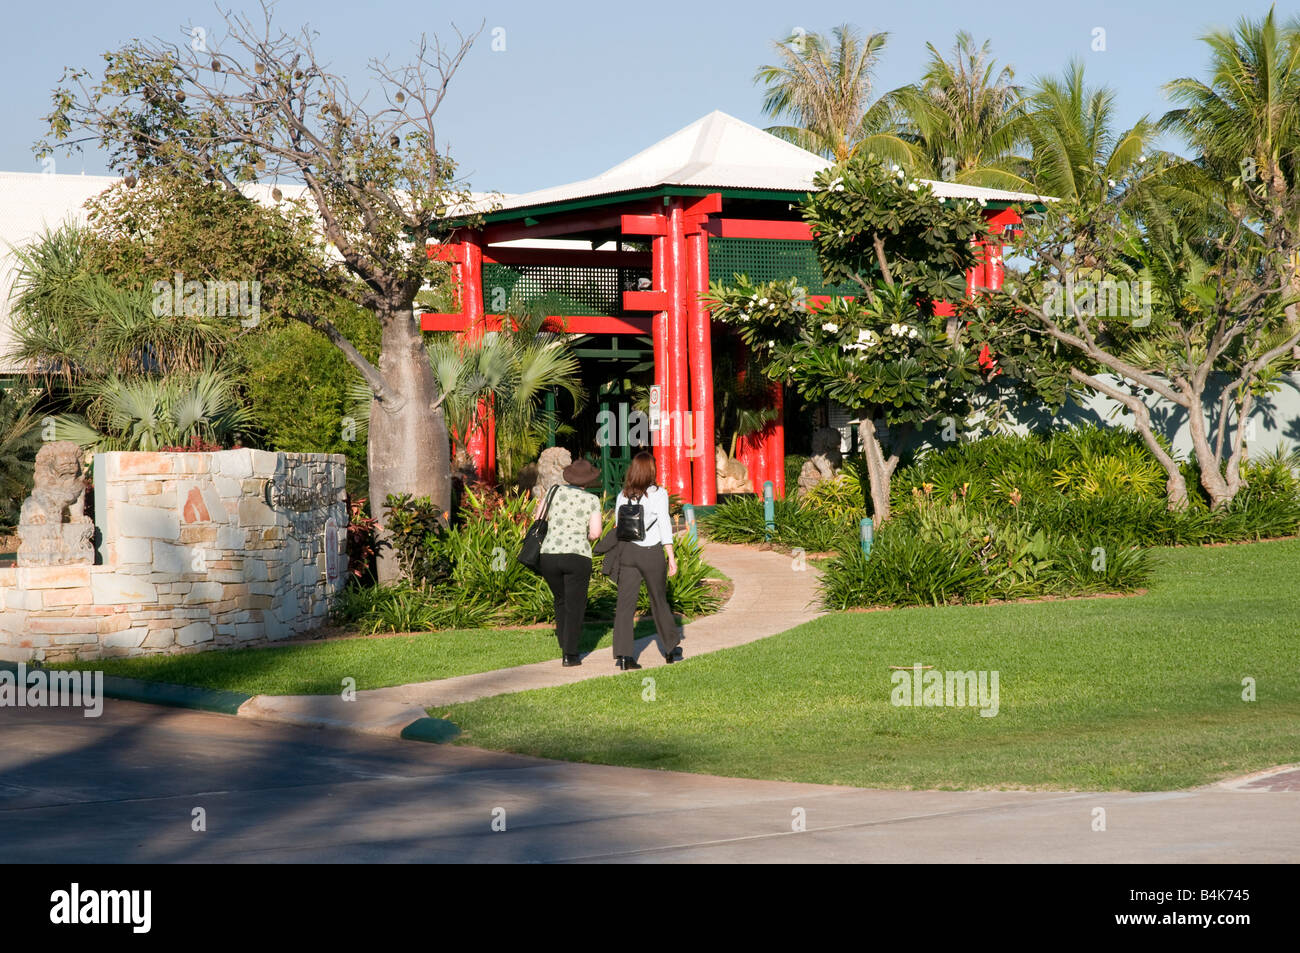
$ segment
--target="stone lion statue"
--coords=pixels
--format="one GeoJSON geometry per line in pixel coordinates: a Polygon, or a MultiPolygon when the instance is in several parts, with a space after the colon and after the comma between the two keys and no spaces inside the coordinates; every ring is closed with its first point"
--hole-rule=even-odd
{"type": "Polygon", "coordinates": [[[797,483],[798,487],[797,495],[801,498],[822,481],[834,479],[838,467],[842,465],[842,455],[840,449],[840,432],[833,428],[821,428],[812,435],[812,454],[802,467],[797,483]]]}
{"type": "Polygon", "coordinates": [[[562,471],[573,462],[572,455],[568,449],[556,446],[547,448],[541,452],[537,465],[537,477],[532,489],[535,498],[539,498],[545,495],[552,487],[563,483],[562,471]]]}
{"type": "Polygon", "coordinates": [[[715,456],[716,476],[716,489],[719,494],[753,493],[754,489],[748,475],[747,467],[741,461],[731,458],[720,445],[716,450],[715,456]]]}
{"type": "Polygon", "coordinates": [[[81,450],[77,444],[69,441],[49,442],[39,450],[35,460],[34,485],[31,495],[23,502],[20,512],[20,524],[37,525],[91,522],[85,514],[85,493],[81,460],[81,450]]]}

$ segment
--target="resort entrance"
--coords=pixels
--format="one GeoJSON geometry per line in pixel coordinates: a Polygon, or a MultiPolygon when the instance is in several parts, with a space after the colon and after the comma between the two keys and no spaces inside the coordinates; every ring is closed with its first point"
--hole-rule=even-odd
{"type": "MultiPolygon", "coordinates": [[[[455,331],[473,338],[500,327],[503,314],[512,306],[542,301],[548,330],[570,334],[583,362],[589,408],[566,422],[573,434],[557,434],[557,441],[601,466],[607,488],[617,485],[634,448],[626,443],[600,446],[596,416],[643,403],[653,385],[659,396],[656,419],[663,425],[650,439],[661,484],[685,503],[716,504],[717,442],[735,446],[735,455],[756,493],[770,480],[778,497],[784,496],[784,416],[780,386],[772,386],[762,429],[736,440],[715,431],[715,367],[727,365],[738,378],[747,368],[733,336],[715,330],[701,297],[713,282],[731,283],[742,272],[757,281],[799,278],[811,298],[843,292],[822,282],[811,233],[797,208],[828,161],[723,113],[714,112],[600,175],[581,182],[483,202],[449,241],[429,245],[430,257],[453,264],[458,294],[456,312],[422,314],[424,331],[455,331]]],[[[980,263],[968,276],[972,287],[1001,285],[1002,230],[1019,221],[1013,206],[1025,196],[937,181],[931,184],[937,196],[981,200],[989,226],[980,263]]],[[[490,420],[485,433],[471,435],[468,446],[483,479],[492,480],[490,420]]]]}

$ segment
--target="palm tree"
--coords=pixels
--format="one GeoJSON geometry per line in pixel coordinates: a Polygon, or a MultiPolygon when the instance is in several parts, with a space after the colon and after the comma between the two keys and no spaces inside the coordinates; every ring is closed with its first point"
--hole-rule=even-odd
{"type": "Polygon", "coordinates": [[[1161,124],[1182,134],[1199,151],[1205,163],[1228,179],[1257,177],[1273,195],[1281,195],[1296,187],[1300,168],[1300,17],[1280,28],[1276,22],[1273,9],[1260,22],[1242,18],[1234,31],[1215,30],[1203,38],[1211,48],[1210,81],[1180,77],[1164,87],[1170,98],[1184,107],[1166,113],[1161,124]]]}
{"type": "MultiPolygon", "coordinates": [[[[1296,190],[1300,183],[1300,18],[1294,18],[1279,28],[1272,8],[1262,20],[1239,19],[1235,31],[1215,30],[1203,38],[1211,49],[1209,81],[1180,77],[1164,87],[1172,100],[1183,107],[1166,113],[1161,126],[1181,133],[1200,154],[1190,171],[1198,173],[1203,192],[1217,197],[1226,191],[1227,207],[1234,210],[1244,201],[1254,207],[1251,217],[1284,226],[1267,230],[1279,241],[1278,250],[1300,263],[1300,247],[1293,222],[1296,190]]],[[[1286,311],[1288,327],[1300,322],[1300,267],[1292,271],[1286,311]]],[[[1300,358],[1300,346],[1293,355],[1300,358]]]]}
{"type": "Polygon", "coordinates": [[[1032,177],[1038,193],[1067,201],[1117,199],[1126,196],[1125,181],[1142,172],[1158,130],[1156,125],[1143,116],[1130,129],[1118,132],[1114,129],[1115,93],[1111,88],[1086,86],[1082,62],[1072,60],[1062,76],[1037,79],[1025,105],[1024,134],[1032,147],[1032,177]]]}
{"type": "Polygon", "coordinates": [[[959,31],[949,60],[931,44],[926,44],[931,56],[921,83],[895,91],[894,100],[906,118],[909,134],[919,148],[923,163],[915,171],[930,177],[989,187],[1022,190],[1032,189],[1028,159],[1017,154],[1017,148],[1023,141],[1021,87],[1015,84],[1013,68],[996,64],[987,40],[977,48],[969,32],[959,31]]]}
{"type": "Polygon", "coordinates": [[[787,124],[768,126],[767,132],[840,163],[859,152],[868,152],[910,168],[915,160],[915,149],[899,134],[892,100],[888,95],[872,100],[872,74],[889,34],[874,33],[864,36],[852,25],[844,24],[833,29],[831,40],[818,33],[799,34],[773,44],[779,63],[760,67],[754,79],[766,87],[762,111],[776,119],[787,119],[787,124]]]}
{"type": "Polygon", "coordinates": [[[194,373],[223,357],[235,332],[228,322],[206,317],[156,313],[151,291],[120,287],[95,270],[91,261],[91,234],[69,224],[43,233],[27,245],[12,250],[18,264],[11,309],[14,320],[13,356],[35,376],[69,385],[110,375],[164,374],[174,371],[194,373]]]}

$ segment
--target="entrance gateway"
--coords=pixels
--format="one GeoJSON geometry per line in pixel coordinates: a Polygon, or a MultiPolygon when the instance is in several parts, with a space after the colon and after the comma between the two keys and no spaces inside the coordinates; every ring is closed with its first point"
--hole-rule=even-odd
{"type": "MultiPolygon", "coordinates": [[[[430,258],[452,263],[459,311],[421,315],[424,331],[454,331],[472,339],[499,329],[507,303],[547,302],[547,329],[578,336],[579,357],[609,362],[609,377],[585,382],[602,410],[657,386],[662,417],[678,428],[688,418],[704,438],[704,452],[693,451],[679,438],[652,446],[661,484],[687,504],[716,504],[714,433],[714,355],[727,351],[742,374],[745,363],[741,342],[724,327],[714,327],[699,297],[712,281],[730,282],[740,272],[759,282],[797,277],[811,296],[852,293],[822,281],[810,230],[795,210],[829,161],[716,110],[594,178],[478,204],[483,224],[457,230],[447,242],[429,245],[430,258]]],[[[967,293],[1002,286],[1003,232],[1021,222],[1017,208],[1040,205],[1040,196],[948,182],[928,182],[937,198],[982,200],[989,231],[980,244],[979,262],[967,275],[967,293]]],[[[763,429],[738,441],[736,452],[758,493],[767,480],[784,496],[784,427],[781,387],[772,387],[769,406],[776,413],[763,429]]],[[[490,422],[468,438],[468,448],[482,477],[490,479],[495,467],[490,422]]],[[[599,448],[607,484],[627,459],[628,447],[599,448]]],[[[595,452],[597,448],[580,439],[577,452],[595,452]]]]}

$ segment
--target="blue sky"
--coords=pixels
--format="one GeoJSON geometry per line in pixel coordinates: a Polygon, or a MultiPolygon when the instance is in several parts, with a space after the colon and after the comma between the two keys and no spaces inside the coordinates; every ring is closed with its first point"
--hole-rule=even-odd
{"type": "MultiPolygon", "coordinates": [[[[1083,58],[1091,82],[1112,85],[1119,93],[1120,119],[1127,124],[1145,113],[1157,116],[1167,108],[1160,86],[1171,77],[1202,73],[1207,51],[1199,37],[1214,26],[1231,26],[1239,15],[1262,16],[1269,5],[1253,0],[1232,5],[1208,0],[1101,0],[1088,4],[933,2],[847,3],[750,1],[741,3],[652,1],[455,3],[382,0],[346,4],[281,0],[275,19],[291,30],[307,22],[320,33],[318,47],[338,72],[361,79],[371,56],[409,59],[413,41],[421,31],[451,36],[450,25],[485,30],[457,75],[440,114],[442,136],[474,189],[520,192],[579,179],[599,172],[715,108],[762,126],[760,91],[751,81],[757,66],[771,61],[771,42],[796,28],[822,32],[843,21],[891,34],[875,81],[880,92],[915,80],[925,60],[927,40],[946,52],[959,28],[991,41],[998,60],[1014,65],[1019,81],[1058,71],[1071,56],[1083,58]],[[1105,30],[1105,51],[1092,50],[1096,28],[1105,30]]],[[[0,60],[6,96],[0,99],[0,170],[40,171],[31,151],[63,65],[99,68],[101,54],[136,36],[182,40],[182,27],[203,26],[219,43],[220,20],[211,4],[141,0],[122,4],[74,1],[62,3],[17,3],[6,8],[0,60]]],[[[57,172],[107,172],[101,157],[57,157],[57,172]]],[[[236,9],[256,12],[256,3],[231,0],[236,9]]]]}

